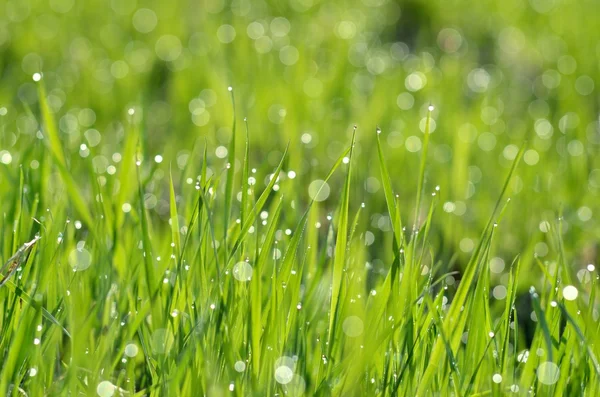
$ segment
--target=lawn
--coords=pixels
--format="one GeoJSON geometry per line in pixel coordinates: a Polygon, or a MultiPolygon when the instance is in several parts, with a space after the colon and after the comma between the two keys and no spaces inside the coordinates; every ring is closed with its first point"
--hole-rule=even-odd
{"type": "Polygon", "coordinates": [[[298,0],[0,0],[0,355],[0,395],[23,396],[522,396],[600,396],[599,250],[600,176],[600,8],[595,0],[507,0],[501,1],[298,0]]]}

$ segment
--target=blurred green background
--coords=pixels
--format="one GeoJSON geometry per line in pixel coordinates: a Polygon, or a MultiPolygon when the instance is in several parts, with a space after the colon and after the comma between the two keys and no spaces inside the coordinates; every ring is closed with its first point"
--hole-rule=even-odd
{"type": "MultiPolygon", "coordinates": [[[[238,127],[247,116],[251,140],[251,166],[271,171],[290,142],[289,170],[296,172],[298,200],[309,201],[308,183],[323,176],[349,142],[353,124],[358,125],[357,164],[351,209],[366,201],[372,213],[370,227],[375,243],[369,247],[375,264],[389,224],[376,160],[375,129],[380,126],[395,190],[404,205],[407,225],[413,210],[425,115],[429,102],[436,106],[425,188],[428,193],[441,186],[434,241],[442,258],[459,253],[459,264],[467,259],[490,213],[508,169],[520,146],[528,146],[509,193],[512,200],[495,243],[498,255],[508,263],[519,252],[528,264],[535,256],[549,258],[553,248],[544,232],[562,208],[565,245],[575,271],[596,260],[600,182],[600,132],[599,109],[600,12],[597,0],[413,1],[367,0],[211,1],[59,0],[0,1],[0,176],[5,186],[18,181],[19,164],[27,173],[40,167],[35,155],[41,148],[37,87],[31,77],[42,72],[50,107],[56,115],[71,171],[80,185],[91,196],[89,162],[106,184],[115,172],[128,120],[141,125],[147,155],[165,159],[154,179],[164,186],[170,162],[175,175],[190,162],[200,164],[199,150],[192,155],[194,145],[208,143],[211,169],[216,173],[225,167],[233,117],[228,85],[234,88],[238,127]]],[[[168,220],[168,192],[158,189],[149,208],[168,220]]],[[[336,207],[343,178],[333,178],[326,208],[336,207]]],[[[2,198],[0,209],[6,213],[12,204],[2,198]]],[[[0,189],[2,197],[13,197],[9,188],[0,189]]]]}

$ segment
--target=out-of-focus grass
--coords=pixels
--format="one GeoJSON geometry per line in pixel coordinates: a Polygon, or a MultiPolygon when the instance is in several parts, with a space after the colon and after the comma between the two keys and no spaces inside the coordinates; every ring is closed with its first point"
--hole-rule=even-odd
{"type": "Polygon", "coordinates": [[[2,277],[17,269],[1,288],[0,348],[5,358],[0,374],[0,394],[261,395],[499,395],[509,394],[568,395],[598,393],[597,254],[600,177],[598,99],[600,43],[594,29],[600,21],[594,1],[402,2],[371,0],[336,2],[310,0],[206,2],[20,0],[0,3],[0,222],[2,277]]]}

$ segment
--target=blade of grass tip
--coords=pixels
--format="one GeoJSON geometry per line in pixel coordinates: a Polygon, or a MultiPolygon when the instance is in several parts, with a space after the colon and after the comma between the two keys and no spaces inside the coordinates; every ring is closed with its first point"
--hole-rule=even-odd
{"type": "Polygon", "coordinates": [[[353,134],[350,149],[348,164],[348,171],[345,182],[338,215],[338,233],[336,239],[333,264],[331,308],[330,308],[329,341],[328,349],[330,354],[333,348],[335,333],[335,320],[337,315],[338,303],[338,298],[340,293],[343,271],[346,261],[346,255],[348,232],[348,218],[351,178],[352,174],[352,156],[355,143],[357,126],[354,126],[353,134]]]}
{"type": "Polygon", "coordinates": [[[423,187],[424,187],[425,172],[430,133],[431,114],[434,109],[433,105],[430,104],[428,107],[428,111],[426,119],[425,129],[424,133],[423,148],[421,154],[421,158],[417,191],[416,205],[414,219],[413,227],[413,231],[415,231],[419,224],[419,218],[423,187]]]}
{"type": "MultiPolygon", "coordinates": [[[[460,283],[454,298],[451,304],[444,322],[444,327],[448,330],[456,327],[456,323],[461,315],[461,310],[471,289],[471,285],[478,269],[483,266],[482,262],[478,260],[476,253],[480,252],[485,242],[496,213],[524,151],[526,143],[520,149],[505,180],[504,184],[493,211],[490,217],[475,251],[465,270],[464,276],[460,283]]],[[[443,359],[445,350],[443,344],[437,339],[432,349],[429,361],[430,363],[424,372],[419,384],[416,395],[426,395],[432,382],[434,377],[438,372],[443,359]]]]}
{"type": "Polygon", "coordinates": [[[355,233],[359,223],[360,217],[362,210],[365,206],[365,205],[366,204],[362,203],[355,215],[354,220],[353,220],[348,239],[348,245],[347,249],[349,250],[355,233]]]}
{"type": "Polygon", "coordinates": [[[225,255],[225,263],[228,263],[227,237],[228,231],[229,219],[231,212],[231,207],[233,192],[233,184],[234,180],[233,178],[235,170],[235,157],[236,135],[236,120],[235,103],[233,89],[230,85],[227,90],[231,93],[232,108],[233,112],[233,118],[232,133],[229,145],[228,153],[227,176],[224,204],[223,225],[223,243],[225,255]]]}
{"type": "Polygon", "coordinates": [[[16,250],[15,254],[7,260],[0,270],[0,276],[2,277],[0,280],[0,287],[4,285],[8,280],[9,278],[20,265],[24,263],[28,253],[32,248],[37,241],[42,237],[36,236],[34,239],[24,244],[16,250]]]}

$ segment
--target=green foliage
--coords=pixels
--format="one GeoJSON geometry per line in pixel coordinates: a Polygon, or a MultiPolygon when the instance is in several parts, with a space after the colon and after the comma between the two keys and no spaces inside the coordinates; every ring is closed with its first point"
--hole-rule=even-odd
{"type": "Polygon", "coordinates": [[[364,0],[204,1],[199,5],[180,2],[6,0],[0,15],[0,349],[0,395],[261,396],[407,396],[600,395],[598,261],[600,172],[598,108],[600,45],[592,28],[600,22],[595,2],[518,0],[473,2],[364,0]]]}

